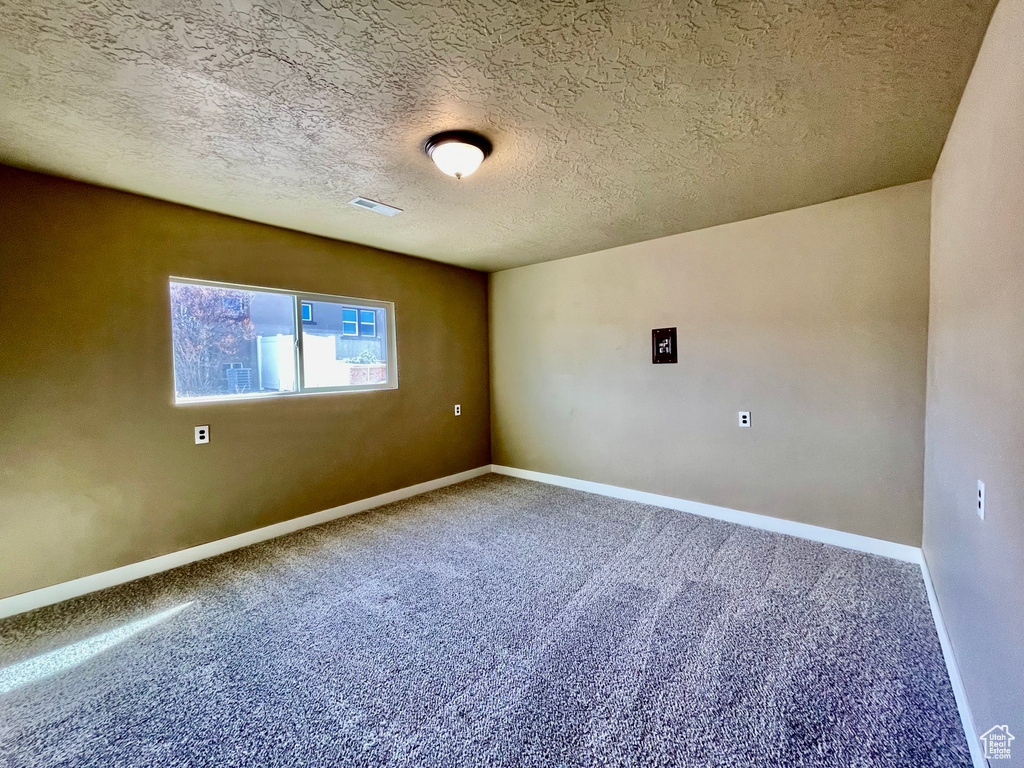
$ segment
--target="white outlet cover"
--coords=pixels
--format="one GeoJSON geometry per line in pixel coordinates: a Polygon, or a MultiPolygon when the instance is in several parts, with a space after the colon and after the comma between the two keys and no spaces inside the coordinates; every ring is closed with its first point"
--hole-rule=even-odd
{"type": "Polygon", "coordinates": [[[461,405],[457,403],[454,407],[454,413],[457,417],[461,415],[461,405]]]}
{"type": "Polygon", "coordinates": [[[749,428],[751,424],[750,412],[738,412],[738,426],[744,428],[749,428]]]}
{"type": "Polygon", "coordinates": [[[978,517],[983,521],[985,518],[985,485],[982,481],[978,480],[977,485],[977,497],[976,501],[978,517]]]}
{"type": "Polygon", "coordinates": [[[210,430],[209,425],[195,426],[195,444],[205,444],[210,442],[210,430]]]}

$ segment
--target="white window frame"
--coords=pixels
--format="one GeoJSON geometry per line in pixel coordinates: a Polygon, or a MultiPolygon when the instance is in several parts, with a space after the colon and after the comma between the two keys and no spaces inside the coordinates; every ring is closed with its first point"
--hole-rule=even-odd
{"type": "Polygon", "coordinates": [[[173,353],[173,338],[170,339],[171,359],[171,398],[174,405],[180,406],[269,399],[311,395],[390,390],[396,390],[398,386],[397,339],[394,302],[380,300],[300,291],[183,277],[170,276],[167,282],[197,285],[234,290],[254,291],[277,294],[292,297],[296,334],[294,355],[296,390],[289,392],[261,392],[178,399],[175,383],[173,353]],[[302,301],[325,302],[348,306],[357,309],[357,332],[359,316],[358,310],[362,307],[384,310],[386,323],[387,379],[384,384],[371,384],[330,387],[306,387],[303,367],[303,332],[302,301]]]}

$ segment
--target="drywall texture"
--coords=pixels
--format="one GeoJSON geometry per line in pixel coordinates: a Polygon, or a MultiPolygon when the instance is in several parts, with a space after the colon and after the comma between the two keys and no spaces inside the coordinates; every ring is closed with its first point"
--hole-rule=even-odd
{"type": "Polygon", "coordinates": [[[1003,0],[997,9],[941,157],[933,183],[931,285],[924,521],[924,550],[979,733],[1004,723],[1016,737],[1013,766],[1024,764],[1024,494],[1024,166],[1024,0],[1003,0]],[[977,480],[985,481],[986,515],[982,522],[975,513],[977,480]]]}
{"type": "Polygon", "coordinates": [[[0,157],[3,161],[266,222],[488,270],[584,253],[930,178],[995,0],[757,0],[592,0],[586,3],[494,0],[362,0],[180,0],[0,0],[0,157]],[[431,133],[452,128],[481,129],[495,142],[495,152],[478,173],[460,183],[439,173],[420,150],[431,133]],[[345,205],[358,194],[397,206],[406,212],[391,219],[345,205]]]}
{"type": "Polygon", "coordinates": [[[269,227],[110,190],[0,167],[0,327],[5,329],[0,365],[0,597],[111,568],[489,463],[489,436],[486,277],[480,273],[269,227]],[[173,406],[168,277],[174,275],[395,301],[400,386],[397,390],[295,396],[259,401],[173,406]],[[193,426],[210,424],[211,444],[193,445],[193,426]],[[452,403],[462,403],[463,416],[454,418],[452,403]]]}
{"type": "Polygon", "coordinates": [[[929,182],[919,182],[794,211],[491,275],[492,455],[495,463],[590,480],[814,524],[913,545],[920,545],[928,286],[929,182]],[[651,329],[678,327],[679,364],[651,364],[651,329]],[[752,428],[738,428],[737,411],[752,411],[752,428]]]}

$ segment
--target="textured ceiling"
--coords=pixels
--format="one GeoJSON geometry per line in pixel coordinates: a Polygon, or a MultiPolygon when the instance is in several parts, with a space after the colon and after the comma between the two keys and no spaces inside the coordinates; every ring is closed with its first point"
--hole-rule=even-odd
{"type": "Polygon", "coordinates": [[[796,207],[931,176],[995,0],[696,0],[596,0],[585,2],[490,0],[0,0],[0,160],[269,223],[489,270],[578,254],[796,207]],[[476,128],[494,140],[495,152],[474,176],[459,182],[438,172],[420,150],[430,133],[452,128],[476,128]],[[397,206],[406,212],[392,219],[346,205],[357,194],[397,206]]]}

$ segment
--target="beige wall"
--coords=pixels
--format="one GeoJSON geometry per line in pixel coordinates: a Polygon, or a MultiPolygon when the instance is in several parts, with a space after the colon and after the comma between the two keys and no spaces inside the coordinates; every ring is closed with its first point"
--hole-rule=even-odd
{"type": "Polygon", "coordinates": [[[492,456],[496,463],[595,481],[800,521],[913,545],[920,544],[927,318],[930,183],[925,181],[737,223],[494,274],[491,280],[492,456]],[[679,364],[655,366],[650,361],[650,329],[665,326],[679,328],[679,364]],[[740,409],[753,412],[750,430],[736,426],[740,409]]]}
{"type": "Polygon", "coordinates": [[[489,463],[489,437],[486,277],[480,273],[279,229],[87,185],[0,167],[0,540],[0,597],[104,570],[489,463]],[[395,301],[401,387],[391,391],[300,396],[255,402],[173,406],[168,293],[169,274],[395,301]],[[211,424],[211,444],[194,446],[193,425],[211,424]],[[463,416],[453,417],[453,403],[462,403],[463,416]]]}
{"type": "MultiPolygon", "coordinates": [[[[931,309],[924,519],[924,549],[979,733],[1005,723],[1017,737],[1012,752],[1024,754],[1024,42],[1024,0],[1003,0],[996,11],[934,176],[931,275],[931,309]],[[974,510],[978,479],[986,483],[986,520],[980,521],[974,510]]],[[[1019,755],[1013,765],[1024,765],[1019,755]]]]}

